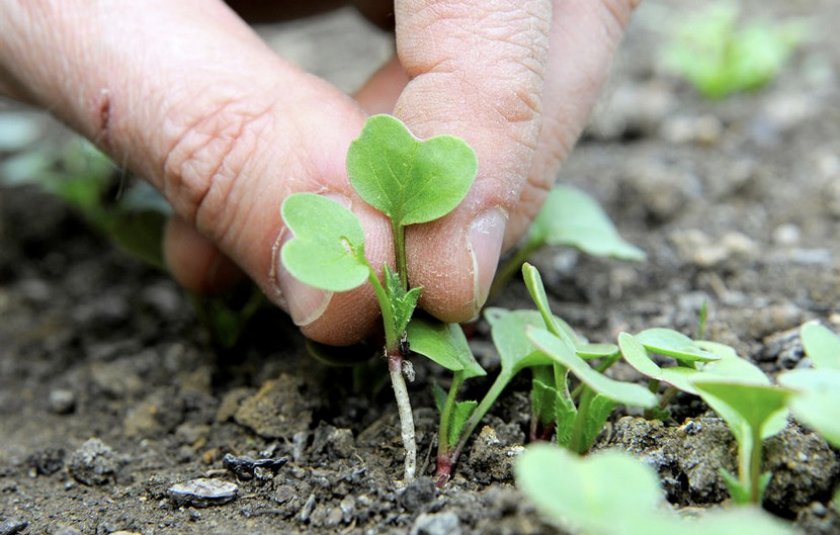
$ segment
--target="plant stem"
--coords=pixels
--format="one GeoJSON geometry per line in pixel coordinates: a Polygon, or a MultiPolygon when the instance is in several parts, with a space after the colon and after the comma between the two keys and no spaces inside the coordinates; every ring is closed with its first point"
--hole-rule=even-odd
{"type": "Polygon", "coordinates": [[[401,333],[396,333],[394,325],[395,322],[393,312],[388,294],[380,281],[375,271],[368,262],[369,274],[369,280],[374,290],[382,313],[386,342],[386,348],[394,348],[398,346],[401,333]]]}
{"type": "Polygon", "coordinates": [[[448,455],[450,449],[449,436],[450,421],[457,397],[457,392],[463,382],[463,370],[455,372],[449,389],[447,398],[440,416],[440,424],[438,436],[438,458],[448,455]]]}
{"type": "Polygon", "coordinates": [[[494,299],[498,294],[509,282],[512,277],[520,270],[522,265],[532,253],[540,248],[541,242],[533,242],[529,241],[516,251],[512,257],[508,259],[498,271],[492,285],[489,293],[488,302],[494,299]]]}
{"type": "Polygon", "coordinates": [[[399,276],[401,284],[404,290],[408,291],[407,265],[405,247],[405,227],[392,220],[392,235],[394,240],[396,264],[397,272],[399,276]]]}
{"type": "Polygon", "coordinates": [[[760,505],[761,501],[761,472],[762,450],[762,439],[760,429],[751,427],[752,445],[750,453],[749,466],[750,502],[756,505],[760,505]]]}
{"type": "Polygon", "coordinates": [[[438,450],[436,462],[437,466],[436,472],[437,478],[437,485],[441,488],[449,478],[451,474],[453,463],[451,456],[450,433],[450,422],[457,398],[457,392],[464,380],[464,375],[463,371],[458,371],[454,373],[446,401],[442,410],[440,420],[438,438],[438,450]]]}
{"type": "Polygon", "coordinates": [[[398,347],[386,351],[389,372],[397,404],[400,421],[402,441],[405,453],[404,484],[410,483],[415,477],[417,450],[413,416],[407,389],[402,370],[402,357],[398,347]]]}
{"type": "Polygon", "coordinates": [[[413,417],[410,400],[402,370],[402,357],[399,347],[400,338],[403,334],[396,332],[393,312],[388,294],[379,280],[375,271],[365,259],[369,269],[369,280],[374,289],[382,314],[386,341],[385,354],[388,361],[389,374],[394,392],[400,420],[402,441],[405,452],[405,461],[404,482],[408,483],[413,480],[415,475],[417,450],[413,417]]]}

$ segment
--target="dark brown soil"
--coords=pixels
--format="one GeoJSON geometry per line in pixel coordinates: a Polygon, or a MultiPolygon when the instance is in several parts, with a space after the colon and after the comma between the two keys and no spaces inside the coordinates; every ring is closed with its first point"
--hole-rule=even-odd
{"type": "MultiPolygon", "coordinates": [[[[411,386],[418,429],[423,477],[403,489],[394,482],[401,474],[399,430],[389,388],[381,386],[386,364],[374,361],[363,374],[326,366],[306,356],[303,339],[280,312],[264,308],[249,323],[244,337],[233,349],[220,350],[187,297],[169,278],[114,249],[56,200],[32,189],[0,189],[0,533],[100,534],[122,531],[141,533],[552,533],[512,485],[510,466],[528,431],[528,380],[517,381],[501,399],[457,467],[453,481],[441,491],[432,484],[431,448],[437,420],[430,390],[433,381],[446,382],[445,373],[416,358],[417,379],[411,386]],[[216,494],[200,500],[172,487],[206,477],[216,494]]],[[[806,364],[795,328],[813,318],[840,332],[840,83],[840,13],[830,0],[796,1],[748,2],[754,14],[811,16],[811,38],[777,80],[763,91],[718,102],[705,101],[658,66],[665,22],[680,16],[669,3],[649,1],[640,8],[593,123],[559,177],[589,191],[601,201],[625,236],[649,252],[648,263],[630,264],[590,258],[565,249],[544,250],[532,259],[546,278],[555,312],[592,340],[611,341],[621,331],[663,326],[693,334],[704,302],[709,307],[708,338],[729,344],[771,374],[806,364]]],[[[735,445],[725,426],[696,399],[678,396],[669,422],[646,421],[634,415],[618,414],[595,447],[624,447],[659,469],[668,500],[677,507],[714,505],[728,499],[717,468],[734,468],[735,445]]],[[[775,473],[764,507],[811,533],[840,533],[840,519],[827,503],[840,482],[840,455],[817,436],[793,423],[767,444],[766,466],[775,473]]],[[[305,35],[330,43],[364,64],[352,72],[373,70],[389,43],[344,12],[303,26],[264,30],[274,46],[348,87],[358,83],[342,57],[319,63],[305,35]]],[[[479,322],[473,342],[477,357],[492,371],[496,357],[479,322]]],[[[523,286],[516,280],[496,304],[510,308],[530,307],[523,286]]],[[[474,380],[464,396],[480,396],[490,383],[474,380]]],[[[614,373],[632,379],[631,371],[618,366],[614,373]]]]}

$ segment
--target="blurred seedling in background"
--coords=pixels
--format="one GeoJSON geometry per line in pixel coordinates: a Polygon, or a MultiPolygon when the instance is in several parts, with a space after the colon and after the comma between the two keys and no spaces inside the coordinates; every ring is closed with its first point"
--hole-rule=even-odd
{"type": "Polygon", "coordinates": [[[664,59],[667,67],[690,82],[700,94],[709,99],[720,99],[734,93],[759,89],[777,76],[807,33],[808,26],[801,20],[776,22],[764,20],[742,20],[740,7],[737,3],[729,1],[718,1],[680,22],[674,29],[664,53],[664,59]]]}
{"type": "MultiPolygon", "coordinates": [[[[32,186],[56,197],[62,201],[96,232],[112,242],[121,250],[160,270],[165,270],[162,248],[164,228],[171,211],[170,206],[152,186],[125,173],[89,142],[77,136],[45,136],[42,128],[43,116],[30,113],[2,113],[0,117],[0,152],[9,154],[0,164],[0,186],[10,188],[32,186]]],[[[257,288],[249,285],[228,294],[212,296],[190,296],[197,318],[207,329],[214,344],[221,349],[230,349],[238,342],[249,320],[267,302],[257,288]]]]}

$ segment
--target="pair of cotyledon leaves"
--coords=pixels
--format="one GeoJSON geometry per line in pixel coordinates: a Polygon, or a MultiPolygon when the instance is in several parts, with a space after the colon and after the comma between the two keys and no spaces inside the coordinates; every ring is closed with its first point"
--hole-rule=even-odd
{"type": "MultiPolygon", "coordinates": [[[[449,213],[464,199],[478,173],[475,152],[461,139],[447,134],[419,141],[400,120],[388,115],[376,115],[368,119],[360,136],[350,146],[347,158],[347,171],[352,186],[363,200],[390,218],[395,228],[432,221],[449,213]]],[[[282,207],[283,219],[294,237],[285,244],[281,253],[284,266],[296,278],[309,285],[331,291],[346,291],[361,285],[368,279],[371,269],[364,256],[364,233],[358,220],[349,209],[328,198],[310,193],[299,193],[288,196],[282,207]]]]}

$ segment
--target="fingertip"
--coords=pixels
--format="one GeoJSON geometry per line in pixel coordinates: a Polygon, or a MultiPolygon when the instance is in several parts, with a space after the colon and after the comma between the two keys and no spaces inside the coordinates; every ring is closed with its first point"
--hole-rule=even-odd
{"type": "Polygon", "coordinates": [[[462,322],[475,319],[485,303],[497,268],[506,226],[506,214],[501,208],[489,208],[474,215],[465,210],[429,224],[409,228],[407,232],[407,247],[409,278],[411,285],[424,287],[420,302],[422,308],[442,321],[451,322],[462,322]]]}
{"type": "Polygon", "coordinates": [[[165,228],[163,248],[165,262],[175,280],[186,289],[202,294],[213,294],[230,290],[244,279],[244,274],[240,268],[217,248],[213,243],[198,232],[194,227],[175,215],[170,218],[165,228]]]}

